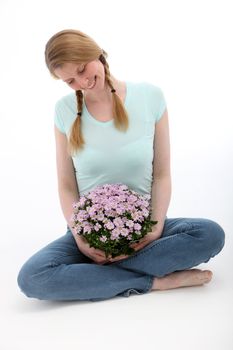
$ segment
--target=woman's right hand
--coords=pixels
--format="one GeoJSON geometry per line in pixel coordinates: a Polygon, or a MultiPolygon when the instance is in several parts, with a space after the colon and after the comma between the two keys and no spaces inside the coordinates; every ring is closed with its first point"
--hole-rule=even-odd
{"type": "Polygon", "coordinates": [[[110,255],[107,259],[104,252],[104,251],[97,249],[93,247],[90,247],[89,243],[81,236],[73,233],[73,235],[80,251],[86,256],[93,260],[96,263],[102,265],[106,263],[109,263],[110,261],[111,256],[110,255]]]}

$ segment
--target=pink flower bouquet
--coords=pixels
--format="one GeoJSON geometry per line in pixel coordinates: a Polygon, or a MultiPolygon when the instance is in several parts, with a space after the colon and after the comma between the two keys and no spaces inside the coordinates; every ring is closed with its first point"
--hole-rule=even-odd
{"type": "Polygon", "coordinates": [[[157,222],[151,220],[150,199],[150,195],[141,195],[134,191],[129,189],[126,185],[119,183],[115,184],[107,184],[98,186],[87,194],[80,197],[80,199],[77,203],[73,203],[73,214],[71,218],[72,226],[75,233],[83,236],[91,247],[103,250],[107,258],[110,254],[113,257],[123,254],[130,255],[136,251],[129,244],[137,242],[148,233],[157,222]]]}

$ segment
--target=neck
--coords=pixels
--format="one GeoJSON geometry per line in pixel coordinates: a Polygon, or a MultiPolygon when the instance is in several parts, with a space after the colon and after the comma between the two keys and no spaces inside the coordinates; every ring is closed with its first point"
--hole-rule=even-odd
{"type": "MultiPolygon", "coordinates": [[[[84,97],[86,101],[88,100],[89,102],[94,103],[107,103],[112,101],[112,94],[110,86],[106,83],[105,84],[103,89],[96,92],[88,91],[89,92],[85,91],[84,93],[84,97]]],[[[111,79],[113,83],[113,86],[116,90],[117,91],[120,86],[120,82],[112,76],[111,75],[111,79]]]]}

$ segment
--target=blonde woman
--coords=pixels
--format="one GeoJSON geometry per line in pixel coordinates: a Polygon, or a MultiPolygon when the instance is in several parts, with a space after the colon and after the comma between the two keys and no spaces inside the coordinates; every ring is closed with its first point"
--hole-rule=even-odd
{"type": "Polygon", "coordinates": [[[66,233],[31,256],[20,269],[17,281],[22,292],[28,297],[46,300],[102,300],[118,296],[128,296],[132,293],[140,294],[153,291],[198,285],[203,285],[212,279],[212,271],[191,268],[208,261],[222,250],[225,242],[225,234],[221,226],[214,221],[206,218],[167,218],[167,212],[171,195],[170,152],[168,114],[165,98],[162,89],[149,82],[120,81],[111,74],[107,59],[107,53],[88,35],[78,30],[59,31],[48,40],[45,50],[45,62],[52,77],[63,80],[73,91],[59,99],[55,104],[54,123],[58,188],[61,207],[67,224],[66,233]],[[81,196],[99,185],[120,182],[141,194],[151,194],[152,219],[159,221],[150,233],[134,246],[136,252],[131,256],[122,256],[114,258],[106,258],[103,251],[92,248],[79,236],[74,233],[71,226],[72,203],[78,201],[81,196]]]}

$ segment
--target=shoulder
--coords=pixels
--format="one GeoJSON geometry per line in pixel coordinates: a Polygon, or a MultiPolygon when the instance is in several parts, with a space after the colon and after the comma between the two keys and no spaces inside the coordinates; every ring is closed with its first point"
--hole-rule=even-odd
{"type": "Polygon", "coordinates": [[[76,103],[76,96],[74,92],[64,95],[56,100],[55,104],[55,108],[69,107],[70,106],[76,103]]]}
{"type": "Polygon", "coordinates": [[[140,83],[141,87],[142,88],[149,94],[152,95],[159,95],[163,92],[162,91],[161,87],[153,83],[145,81],[143,81],[140,83]]]}
{"type": "Polygon", "coordinates": [[[161,87],[153,83],[147,81],[143,81],[137,84],[140,86],[141,92],[143,89],[144,93],[145,99],[148,109],[149,110],[150,110],[153,115],[154,119],[154,121],[158,122],[162,115],[165,110],[167,104],[165,98],[164,93],[161,87]]]}
{"type": "Polygon", "coordinates": [[[164,96],[163,91],[161,87],[151,82],[145,81],[132,81],[128,83],[130,83],[132,88],[135,92],[143,93],[146,96],[147,100],[154,99],[159,99],[164,98],[164,96]]]}
{"type": "Polygon", "coordinates": [[[57,99],[55,103],[54,110],[54,120],[55,124],[59,130],[63,133],[67,133],[70,129],[71,126],[73,122],[76,117],[76,112],[77,106],[76,97],[75,93],[69,93],[57,99]]]}

